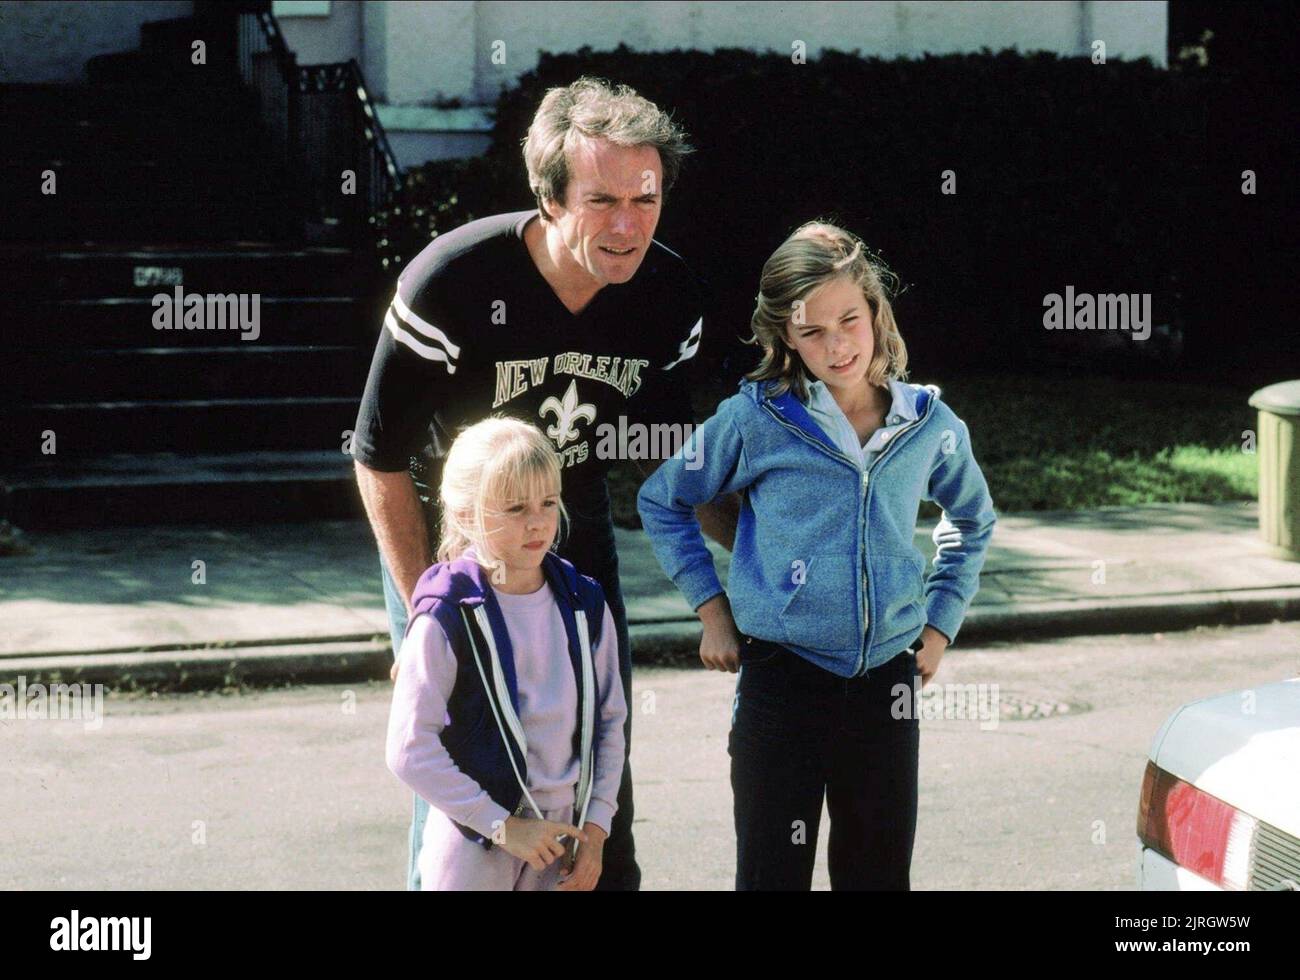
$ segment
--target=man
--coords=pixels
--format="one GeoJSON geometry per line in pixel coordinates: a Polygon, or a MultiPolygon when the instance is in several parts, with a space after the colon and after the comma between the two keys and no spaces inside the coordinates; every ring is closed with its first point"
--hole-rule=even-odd
{"type": "MultiPolygon", "coordinates": [[[[601,458],[599,428],[608,424],[693,424],[687,370],[699,347],[703,326],[703,292],[681,257],[653,240],[664,200],[690,147],[669,116],[630,89],[585,78],[546,93],[530,127],[523,151],[538,210],[491,216],[457,228],[429,244],[403,271],[378,342],[356,427],[354,446],[358,483],[379,546],[394,649],[401,647],[415,582],[433,561],[439,465],[458,429],[493,414],[509,414],[535,423],[551,438],[564,466],[563,498],[572,522],[559,553],[602,584],[618,630],[620,669],[628,705],[632,705],[630,648],[605,477],[614,460],[601,458]]],[[[633,808],[631,768],[626,765],[598,890],[636,890],[640,881],[632,833],[633,808]]],[[[735,499],[698,508],[701,526],[730,549],[738,510],[735,499]]],[[[419,889],[418,858],[428,804],[417,796],[411,833],[408,887],[419,889]]],[[[648,476],[657,460],[641,459],[636,464],[648,476]]],[[[624,733],[630,752],[632,711],[624,733]]]]}

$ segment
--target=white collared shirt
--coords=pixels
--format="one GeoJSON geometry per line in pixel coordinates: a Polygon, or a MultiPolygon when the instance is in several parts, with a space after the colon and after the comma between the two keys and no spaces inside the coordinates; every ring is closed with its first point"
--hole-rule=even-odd
{"type": "Polygon", "coordinates": [[[918,418],[915,401],[915,391],[908,385],[895,379],[889,379],[888,383],[892,397],[892,404],[881,427],[870,436],[865,444],[860,443],[854,428],[823,381],[811,380],[808,385],[809,396],[807,409],[817,423],[833,441],[837,449],[849,458],[859,462],[863,470],[870,466],[877,455],[884,450],[897,431],[918,418]]]}

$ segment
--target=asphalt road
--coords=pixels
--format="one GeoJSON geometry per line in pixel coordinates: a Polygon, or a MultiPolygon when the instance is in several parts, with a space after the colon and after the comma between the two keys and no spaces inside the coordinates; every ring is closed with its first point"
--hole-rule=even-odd
{"type": "MultiPolygon", "coordinates": [[[[107,696],[102,720],[0,719],[0,776],[5,792],[0,889],[397,889],[403,887],[411,796],[386,769],[382,758],[389,688],[379,683],[165,697],[107,696]]],[[[1300,622],[1204,629],[1179,634],[1084,637],[1041,643],[954,648],[946,657],[936,684],[996,684],[1002,714],[996,724],[922,715],[920,816],[911,878],[916,889],[1132,889],[1135,884],[1135,825],[1140,783],[1151,738],[1164,718],[1182,702],[1300,674],[1300,622]]],[[[731,889],[734,849],[726,740],[734,676],[680,668],[637,668],[634,691],[638,845],[647,889],[731,889]]],[[[826,888],[824,815],[815,887],[826,888]]]]}

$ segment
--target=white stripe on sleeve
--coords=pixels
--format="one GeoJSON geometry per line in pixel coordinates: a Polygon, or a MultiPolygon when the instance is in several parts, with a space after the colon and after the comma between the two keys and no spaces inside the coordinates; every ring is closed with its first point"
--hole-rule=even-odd
{"type": "Polygon", "coordinates": [[[437,342],[444,346],[453,360],[460,357],[460,348],[452,342],[443,331],[414,314],[403,300],[399,293],[395,293],[392,306],[403,323],[426,338],[437,342]]]}
{"type": "Polygon", "coordinates": [[[686,340],[680,344],[678,350],[679,356],[673,361],[665,366],[663,370],[670,370],[677,365],[693,357],[698,350],[702,332],[702,316],[692,328],[686,340]]]}
{"type": "Polygon", "coordinates": [[[448,374],[455,374],[456,366],[445,351],[440,348],[427,345],[417,340],[399,326],[390,307],[385,317],[385,325],[396,340],[406,346],[425,359],[447,363],[448,374]]]}

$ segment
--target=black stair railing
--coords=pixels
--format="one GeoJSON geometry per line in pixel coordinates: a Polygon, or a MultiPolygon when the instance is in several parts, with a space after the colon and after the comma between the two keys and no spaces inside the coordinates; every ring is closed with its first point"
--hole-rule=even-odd
{"type": "MultiPolygon", "coordinates": [[[[297,69],[295,56],[288,50],[278,25],[269,9],[269,4],[265,9],[241,9],[238,15],[236,53],[237,66],[241,81],[256,97],[259,115],[271,140],[275,162],[291,173],[296,169],[297,91],[297,69]]],[[[240,6],[250,8],[264,6],[260,4],[246,4],[240,6]]]]}
{"type": "Polygon", "coordinates": [[[339,63],[299,66],[266,2],[240,4],[237,33],[237,63],[241,81],[254,95],[277,162],[301,190],[299,218],[329,237],[331,228],[350,244],[361,244],[370,236],[378,214],[397,204],[402,190],[401,174],[356,59],[339,63]]]}
{"type": "Polygon", "coordinates": [[[378,116],[376,106],[367,89],[361,68],[356,59],[348,62],[353,91],[356,98],[353,104],[365,118],[358,118],[358,129],[370,148],[367,161],[368,170],[368,220],[381,210],[387,210],[398,202],[403,187],[402,174],[378,116]]]}

